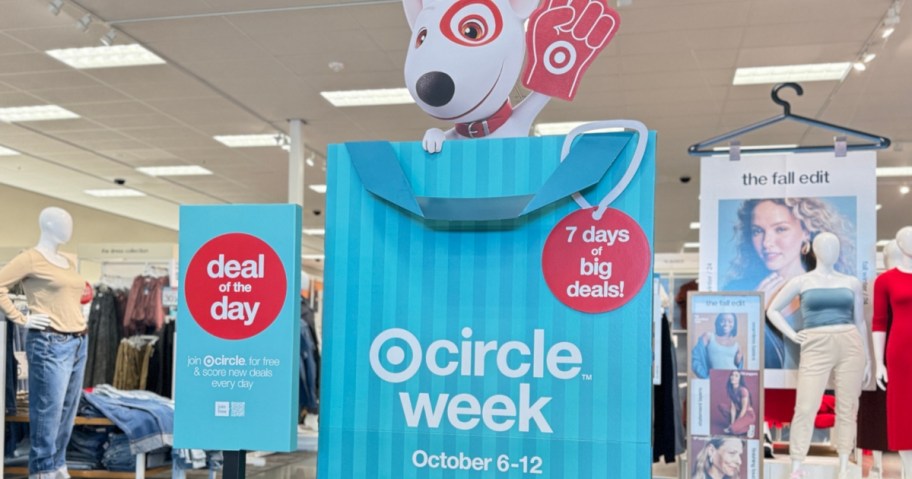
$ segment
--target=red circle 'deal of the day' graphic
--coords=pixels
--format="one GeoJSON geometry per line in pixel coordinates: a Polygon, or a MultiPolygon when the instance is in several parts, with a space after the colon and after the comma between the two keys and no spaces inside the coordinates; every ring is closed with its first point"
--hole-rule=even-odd
{"type": "Polygon", "coordinates": [[[266,242],[252,235],[241,233],[230,233],[213,238],[199,249],[189,263],[184,285],[185,297],[189,311],[198,325],[214,336],[224,339],[237,340],[250,338],[264,331],[275,321],[285,302],[287,283],[285,269],[278,255],[266,242]]]}
{"type": "Polygon", "coordinates": [[[651,262],[650,247],[647,237],[637,222],[621,211],[609,208],[599,220],[593,219],[594,207],[574,212],[560,221],[547,238],[542,257],[542,264],[545,281],[553,294],[564,304],[573,309],[588,313],[600,313],[617,309],[633,299],[640,290],[649,274],[651,262]]]}

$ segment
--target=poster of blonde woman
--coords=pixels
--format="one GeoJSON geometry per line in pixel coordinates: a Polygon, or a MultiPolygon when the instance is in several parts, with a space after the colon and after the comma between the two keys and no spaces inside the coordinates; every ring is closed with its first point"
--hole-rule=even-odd
{"type": "MultiPolygon", "coordinates": [[[[866,297],[870,294],[875,268],[876,216],[876,155],[872,152],[849,152],[846,157],[838,158],[832,153],[812,153],[746,156],[736,162],[726,156],[703,158],[701,163],[700,262],[700,291],[756,291],[764,294],[764,309],[787,281],[814,268],[815,260],[811,245],[816,236],[824,232],[834,233],[840,240],[841,254],[835,267],[840,272],[858,277],[865,286],[866,297]]],[[[766,388],[795,388],[800,349],[767,322],[763,335],[765,382],[766,388]]],[[[786,320],[798,331],[802,326],[800,303],[796,300],[785,311],[786,320]]]]}

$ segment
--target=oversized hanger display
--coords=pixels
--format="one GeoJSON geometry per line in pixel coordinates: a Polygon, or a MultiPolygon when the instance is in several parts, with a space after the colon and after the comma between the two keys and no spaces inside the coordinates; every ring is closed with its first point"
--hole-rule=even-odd
{"type": "MultiPolygon", "coordinates": [[[[692,156],[708,156],[719,155],[721,151],[710,149],[711,146],[739,137],[747,133],[767,127],[785,120],[791,120],[811,126],[829,130],[845,135],[849,135],[867,140],[867,143],[845,144],[845,149],[849,151],[860,150],[876,150],[888,148],[892,142],[888,138],[821,121],[791,113],[791,104],[779,97],[779,91],[784,88],[792,88],[799,96],[803,94],[803,89],[799,84],[790,82],[776,85],[772,90],[771,95],[773,102],[783,107],[784,113],[692,145],[688,149],[688,153],[692,156]]],[[[826,145],[787,147],[752,148],[750,153],[783,153],[832,151],[840,146],[837,144],[826,145]]],[[[845,139],[837,137],[835,144],[845,139]]]]}

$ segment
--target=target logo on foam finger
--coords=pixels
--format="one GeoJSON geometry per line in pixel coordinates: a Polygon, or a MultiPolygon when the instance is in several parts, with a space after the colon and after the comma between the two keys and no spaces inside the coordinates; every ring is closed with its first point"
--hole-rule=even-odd
{"type": "Polygon", "coordinates": [[[544,54],[545,68],[551,73],[557,75],[563,74],[571,70],[575,66],[577,55],[576,50],[572,44],[566,41],[556,41],[547,47],[544,54]]]}
{"type": "Polygon", "coordinates": [[[542,257],[542,265],[545,281],[552,293],[564,304],[573,309],[589,313],[601,313],[619,308],[635,297],[642,287],[649,274],[651,263],[651,253],[648,239],[639,224],[629,216],[619,210],[608,208],[599,221],[593,218],[594,208],[587,208],[568,215],[553,229],[546,241],[542,257]]]}
{"type": "Polygon", "coordinates": [[[275,321],[285,302],[287,291],[287,282],[285,269],[278,255],[271,246],[259,238],[245,233],[230,233],[213,238],[199,249],[189,263],[184,284],[185,298],[189,310],[196,323],[207,332],[219,338],[237,340],[250,338],[264,331],[275,321]]]}

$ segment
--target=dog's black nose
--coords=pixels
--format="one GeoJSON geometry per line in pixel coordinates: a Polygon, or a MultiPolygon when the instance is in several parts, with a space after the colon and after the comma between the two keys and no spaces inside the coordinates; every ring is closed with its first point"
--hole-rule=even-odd
{"type": "Polygon", "coordinates": [[[422,101],[431,106],[437,107],[445,105],[452,100],[455,90],[455,85],[451,77],[445,73],[436,71],[427,73],[421,76],[416,83],[417,94],[422,101]]]}

